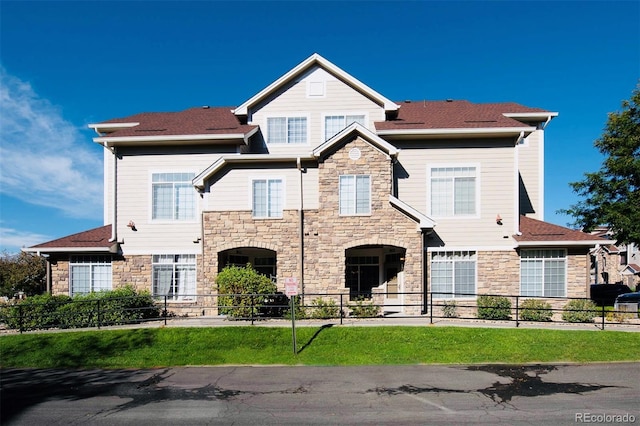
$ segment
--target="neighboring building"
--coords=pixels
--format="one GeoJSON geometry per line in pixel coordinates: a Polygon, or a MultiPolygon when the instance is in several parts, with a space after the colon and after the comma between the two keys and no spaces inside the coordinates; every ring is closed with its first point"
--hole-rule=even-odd
{"type": "MultiPolygon", "coordinates": [[[[636,289],[640,284],[640,247],[632,243],[626,244],[616,244],[613,240],[610,243],[596,246],[591,252],[592,266],[591,275],[593,283],[606,284],[622,283],[626,285],[632,289],[636,289]]],[[[613,231],[608,227],[603,226],[595,229],[591,234],[598,237],[605,238],[609,240],[613,239],[613,231]]]]}
{"type": "Polygon", "coordinates": [[[50,284],[53,293],[75,294],[129,284],[157,295],[166,295],[185,311],[208,298],[214,299],[216,274],[226,265],[251,263],[258,271],[276,277],[279,288],[284,289],[284,278],[297,277],[303,294],[336,292],[372,295],[389,310],[415,314],[428,311],[428,291],[436,298],[471,298],[477,293],[541,296],[586,297],[590,278],[589,250],[606,240],[544,222],[544,130],[557,113],[512,103],[477,104],[458,100],[393,102],[315,53],[238,107],[200,107],[172,113],[144,113],[90,125],[98,134],[94,141],[104,146],[105,226],[26,249],[49,256],[50,284]]]}

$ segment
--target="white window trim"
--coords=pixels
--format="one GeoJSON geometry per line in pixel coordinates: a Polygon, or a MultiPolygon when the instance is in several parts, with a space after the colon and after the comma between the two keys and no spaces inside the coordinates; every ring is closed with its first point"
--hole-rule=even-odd
{"type": "Polygon", "coordinates": [[[482,185],[481,178],[481,170],[480,163],[428,163],[426,169],[426,204],[427,202],[426,209],[429,213],[428,215],[434,219],[449,220],[458,220],[479,219],[481,216],[481,189],[482,185]],[[475,168],[476,172],[476,198],[475,202],[476,210],[475,214],[443,216],[434,215],[431,211],[431,171],[435,168],[455,168],[464,167],[475,168]]]}
{"type": "Polygon", "coordinates": [[[286,180],[284,176],[265,175],[265,176],[254,175],[254,176],[249,177],[248,188],[249,197],[248,202],[248,208],[252,215],[252,218],[258,220],[282,220],[284,217],[284,212],[287,208],[286,198],[286,180]],[[255,216],[253,209],[253,183],[257,180],[280,180],[282,183],[282,216],[278,217],[260,216],[255,216]]]}
{"type": "Polygon", "coordinates": [[[172,265],[174,274],[176,265],[175,261],[171,263],[158,263],[154,262],[154,255],[163,256],[194,255],[194,263],[181,263],[181,265],[194,265],[194,294],[186,294],[186,297],[182,296],[167,296],[167,303],[192,303],[197,301],[198,275],[198,259],[197,254],[191,253],[186,253],[172,252],[170,253],[155,253],[151,255],[151,287],[150,292],[153,297],[163,298],[164,300],[165,295],[159,295],[154,293],[155,269],[155,265],[172,265]]]}
{"type": "Polygon", "coordinates": [[[293,114],[289,112],[279,114],[277,113],[272,113],[264,117],[264,125],[260,127],[264,129],[263,135],[265,139],[265,143],[272,146],[277,147],[289,147],[310,146],[310,125],[311,127],[310,114],[308,113],[297,113],[293,114]],[[307,123],[306,128],[306,132],[305,136],[306,142],[302,143],[290,143],[287,139],[287,142],[283,143],[271,143],[268,139],[269,124],[268,123],[270,118],[305,118],[307,123]]]}
{"type": "Polygon", "coordinates": [[[331,116],[345,116],[346,121],[346,116],[351,115],[363,115],[364,117],[365,126],[368,130],[370,128],[369,121],[369,113],[365,111],[331,111],[329,112],[323,112],[321,115],[321,140],[325,142],[326,126],[326,117],[331,116]]]}
{"type": "MultiPolygon", "coordinates": [[[[562,297],[566,298],[568,293],[568,271],[569,263],[568,250],[566,249],[554,247],[539,247],[534,248],[526,248],[521,249],[519,256],[519,295],[522,297],[540,298],[549,297],[562,297]],[[564,261],[564,296],[548,296],[544,295],[544,280],[542,283],[542,295],[538,296],[524,296],[522,293],[522,251],[531,251],[533,250],[541,251],[558,250],[563,251],[564,255],[563,259],[564,261]]],[[[552,258],[532,258],[535,259],[544,260],[552,258]]],[[[542,275],[544,278],[544,270],[542,275]]]]}
{"type": "MultiPolygon", "coordinates": [[[[338,213],[340,217],[352,217],[357,216],[364,217],[372,215],[372,190],[373,180],[371,174],[342,174],[338,176],[338,213]],[[347,176],[353,176],[355,179],[359,176],[369,176],[369,213],[341,213],[341,201],[340,182],[341,178],[347,176]]],[[[354,185],[354,189],[357,194],[357,186],[354,185]]],[[[357,201],[356,204],[357,207],[357,201]]]]}
{"type": "Polygon", "coordinates": [[[153,174],[170,173],[193,173],[195,178],[199,172],[194,170],[180,169],[163,169],[161,170],[150,170],[148,174],[148,219],[149,223],[158,224],[188,224],[199,223],[202,209],[201,198],[197,196],[197,192],[194,186],[193,189],[195,196],[195,211],[194,218],[189,220],[161,219],[153,219],[153,174]]]}
{"type": "Polygon", "coordinates": [[[453,299],[462,301],[467,300],[477,300],[478,284],[478,257],[479,251],[475,249],[452,249],[442,250],[439,248],[435,248],[432,250],[428,250],[429,268],[429,283],[430,291],[433,292],[432,277],[431,273],[433,266],[433,253],[438,253],[473,252],[475,255],[475,264],[474,277],[475,277],[473,293],[477,296],[455,296],[455,281],[453,284],[454,286],[452,295],[443,295],[433,296],[434,299],[441,300],[453,300],[453,299]]]}
{"type": "Polygon", "coordinates": [[[94,292],[96,291],[94,287],[93,276],[93,266],[104,266],[108,265],[110,269],[110,277],[109,290],[113,290],[113,258],[106,255],[74,255],[69,258],[69,296],[88,294],[88,293],[76,292],[73,291],[73,266],[90,266],[90,287],[89,293],[94,292]],[[90,260],[89,262],[78,262],[78,258],[86,258],[90,260]],[[108,262],[95,261],[94,259],[108,259],[108,262]]]}

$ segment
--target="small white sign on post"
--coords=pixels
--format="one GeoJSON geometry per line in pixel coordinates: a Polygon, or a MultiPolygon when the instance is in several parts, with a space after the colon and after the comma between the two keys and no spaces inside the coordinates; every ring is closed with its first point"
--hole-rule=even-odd
{"type": "Polygon", "coordinates": [[[293,277],[288,277],[286,278],[285,279],[285,292],[286,296],[294,296],[298,295],[298,282],[297,278],[293,277]]]}

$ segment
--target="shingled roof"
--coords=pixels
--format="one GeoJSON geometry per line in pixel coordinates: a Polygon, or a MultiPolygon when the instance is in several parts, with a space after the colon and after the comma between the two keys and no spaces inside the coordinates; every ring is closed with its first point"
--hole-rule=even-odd
{"type": "Polygon", "coordinates": [[[108,138],[119,137],[134,137],[180,135],[218,135],[249,134],[258,126],[243,124],[231,111],[233,107],[199,107],[177,112],[153,112],[141,113],[126,117],[108,120],[91,126],[99,130],[109,128],[109,124],[130,123],[140,123],[129,127],[116,128],[108,133],[108,138]]]}
{"type": "Polygon", "coordinates": [[[501,103],[474,103],[464,100],[446,101],[408,101],[402,102],[395,119],[375,123],[376,130],[428,129],[447,129],[464,128],[468,129],[481,128],[515,128],[529,126],[521,121],[505,116],[504,114],[523,114],[537,113],[544,114],[549,112],[539,108],[530,108],[513,102],[501,103]]]}
{"type": "Polygon", "coordinates": [[[585,232],[574,230],[564,227],[535,219],[525,216],[520,216],[520,234],[512,236],[520,246],[541,246],[545,245],[558,246],[562,245],[567,246],[577,245],[584,246],[593,246],[597,244],[608,244],[612,241],[603,238],[597,237],[585,232]]]}
{"type": "Polygon", "coordinates": [[[106,225],[101,227],[96,228],[67,236],[47,242],[33,246],[23,250],[29,252],[39,252],[43,253],[54,252],[72,252],[76,251],[89,252],[109,252],[116,243],[108,241],[112,235],[112,225],[106,225]]]}

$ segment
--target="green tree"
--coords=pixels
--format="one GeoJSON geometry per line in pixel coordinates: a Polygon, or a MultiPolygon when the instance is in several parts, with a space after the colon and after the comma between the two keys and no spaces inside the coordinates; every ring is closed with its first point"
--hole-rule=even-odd
{"type": "Polygon", "coordinates": [[[599,172],[585,173],[585,178],[581,181],[571,183],[574,192],[583,199],[562,212],[575,218],[574,225],[581,226],[588,232],[598,225],[607,225],[611,227],[618,242],[640,244],[640,83],[633,92],[631,99],[622,102],[622,111],[609,114],[607,123],[603,134],[594,144],[605,157],[599,172]]]}
{"type": "Polygon", "coordinates": [[[22,252],[18,254],[9,254],[5,252],[0,256],[0,296],[12,297],[19,292],[23,292],[29,296],[39,294],[45,291],[46,281],[46,265],[45,261],[42,257],[28,253],[22,252]]]}

